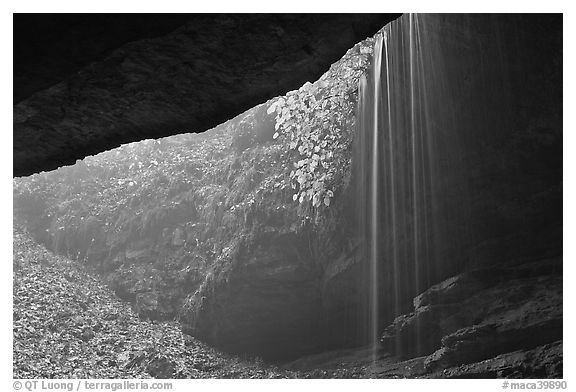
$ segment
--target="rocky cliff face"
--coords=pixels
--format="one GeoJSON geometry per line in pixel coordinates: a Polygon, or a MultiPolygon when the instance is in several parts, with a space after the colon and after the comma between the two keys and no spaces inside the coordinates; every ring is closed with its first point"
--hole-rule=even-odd
{"type": "MultiPolygon", "coordinates": [[[[290,174],[300,153],[288,148],[289,138],[274,138],[275,124],[274,115],[266,113],[270,103],[257,107],[202,135],[186,135],[125,146],[85,160],[74,166],[15,180],[14,194],[15,212],[35,235],[52,249],[95,267],[103,274],[120,297],[133,303],[141,317],[154,319],[179,318],[185,330],[227,350],[262,356],[269,359],[288,358],[323,349],[325,342],[321,337],[325,326],[321,287],[324,271],[347,245],[340,242],[346,231],[337,218],[347,210],[350,154],[353,127],[349,126],[336,149],[330,151],[331,162],[341,163],[331,185],[336,192],[331,207],[312,208],[311,203],[294,201],[290,174]]],[[[352,65],[367,64],[371,49],[370,40],[352,50],[308,92],[302,89],[302,96],[326,94],[344,82],[346,94],[353,94],[357,82],[339,76],[352,65]]],[[[356,102],[346,98],[352,109],[356,102]]],[[[347,121],[353,121],[354,117],[347,113],[347,121]]]]}
{"type": "MultiPolygon", "coordinates": [[[[503,268],[473,270],[451,278],[432,287],[414,299],[414,312],[399,317],[383,332],[382,341],[384,349],[395,353],[400,358],[423,357],[424,371],[432,373],[458,366],[480,362],[520,350],[532,350],[562,340],[563,313],[562,308],[562,261],[558,258],[503,268]]],[[[562,372],[561,360],[550,368],[541,370],[541,376],[551,377],[562,372]]],[[[519,376],[538,375],[519,369],[514,369],[519,376]]],[[[514,371],[503,367],[501,376],[510,376],[514,371]]]]}
{"type": "MultiPolygon", "coordinates": [[[[348,117],[340,148],[333,150],[339,173],[329,185],[335,190],[331,205],[315,207],[293,200],[291,172],[300,157],[285,137],[275,138],[275,120],[268,102],[202,135],[186,135],[121,147],[68,168],[14,180],[14,211],[37,237],[55,250],[99,268],[119,296],[134,303],[141,317],[160,319],[177,317],[185,330],[222,349],[282,360],[334,348],[350,347],[366,344],[367,267],[357,220],[359,174],[363,153],[358,147],[354,113],[348,117]]],[[[407,266],[392,278],[404,284],[397,313],[381,312],[382,346],[402,359],[418,358],[419,374],[437,374],[447,368],[453,377],[472,373],[504,375],[509,365],[550,358],[550,366],[534,365],[532,374],[557,375],[562,336],[561,235],[561,73],[547,63],[561,64],[554,16],[535,31],[530,17],[515,18],[509,30],[501,31],[502,45],[478,52],[483,59],[496,59],[512,67],[504,79],[496,66],[475,74],[474,63],[465,56],[475,52],[488,22],[480,17],[469,22],[442,16],[431,33],[441,37],[454,81],[465,80],[471,88],[457,89],[456,108],[444,112],[439,101],[433,148],[456,145],[447,137],[459,131],[461,150],[447,155],[448,147],[437,149],[435,203],[437,247],[426,278],[414,284],[413,271],[407,266]],[[510,83],[510,96],[495,95],[502,78],[510,83]],[[544,51],[549,57],[535,55],[544,51]]],[[[370,60],[372,40],[355,48],[307,93],[320,96],[338,82],[342,64],[370,60]]],[[[388,308],[395,293],[386,260],[382,272],[382,305],[388,308]]]]}

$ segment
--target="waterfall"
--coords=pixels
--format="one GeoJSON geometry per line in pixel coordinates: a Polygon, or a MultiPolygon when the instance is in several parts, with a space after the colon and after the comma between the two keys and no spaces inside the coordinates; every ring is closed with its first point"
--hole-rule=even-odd
{"type": "MultiPolygon", "coordinates": [[[[375,45],[373,63],[375,71],[373,75],[373,96],[371,97],[373,105],[373,133],[372,160],[370,169],[372,173],[371,179],[372,185],[369,204],[372,211],[370,226],[370,268],[371,272],[370,309],[371,314],[370,333],[372,347],[376,347],[378,339],[378,306],[379,300],[378,287],[379,283],[378,278],[378,265],[377,261],[379,257],[378,247],[379,223],[377,218],[379,209],[379,156],[378,151],[379,141],[377,129],[379,124],[378,120],[380,100],[380,89],[382,54],[382,46],[383,36],[379,35],[375,45]]],[[[374,349],[374,357],[376,353],[374,349]]]]}
{"type": "MultiPolygon", "coordinates": [[[[538,61],[541,72],[530,74],[530,82],[525,82],[523,68],[533,60],[537,51],[528,44],[535,35],[526,16],[407,14],[384,27],[376,37],[371,65],[359,83],[355,145],[353,155],[353,173],[359,268],[357,327],[358,343],[371,345],[376,360],[383,331],[387,333],[387,344],[395,339],[393,353],[407,357],[432,351],[434,343],[425,327],[417,324],[410,339],[402,341],[388,328],[396,317],[414,311],[413,298],[434,284],[463,271],[510,258],[512,253],[529,257],[526,249],[539,243],[538,237],[517,225],[524,234],[516,236],[507,231],[505,222],[522,221],[522,215],[505,208],[525,199],[527,193],[511,184],[524,177],[526,186],[543,183],[539,179],[528,185],[535,173],[524,170],[513,161],[518,158],[527,167],[537,163],[532,150],[522,150],[529,135],[526,130],[534,128],[533,116],[555,120],[539,110],[539,88],[548,91],[547,80],[558,80],[558,73],[546,74],[545,61],[538,61]],[[515,239],[513,247],[506,241],[494,242],[505,235],[515,239]],[[527,242],[521,238],[535,238],[527,242]]],[[[542,135],[556,135],[561,127],[558,121],[555,126],[538,128],[542,135]]],[[[544,143],[535,142],[533,146],[544,155],[548,154],[544,143]]],[[[555,103],[562,94],[547,93],[546,98],[555,103]]]]}
{"type": "MultiPolygon", "coordinates": [[[[442,159],[453,164],[455,156],[444,151],[432,137],[439,124],[445,125],[451,121],[451,110],[439,112],[437,108],[440,99],[448,109],[452,98],[446,89],[441,48],[427,37],[429,26],[425,16],[409,14],[386,26],[375,39],[373,59],[370,69],[359,83],[356,177],[359,184],[357,193],[360,236],[364,238],[365,280],[370,285],[365,296],[367,314],[361,317],[361,322],[366,323],[364,340],[372,347],[373,359],[377,358],[378,344],[383,328],[396,317],[409,311],[411,299],[434,281],[443,271],[438,262],[438,238],[442,237],[443,229],[437,227],[442,221],[434,214],[437,210],[435,189],[439,168],[438,154],[442,151],[442,159]]],[[[402,342],[396,342],[396,352],[402,356],[402,342]]],[[[451,147],[455,146],[458,138],[450,133],[451,147]]],[[[420,331],[413,337],[419,347],[420,331]]],[[[459,170],[452,170],[451,176],[458,174],[459,170]]]]}

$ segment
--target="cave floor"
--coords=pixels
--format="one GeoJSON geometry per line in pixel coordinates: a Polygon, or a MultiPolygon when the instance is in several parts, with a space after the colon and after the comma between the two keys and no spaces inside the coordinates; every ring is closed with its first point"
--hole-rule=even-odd
{"type": "Polygon", "coordinates": [[[165,322],[142,320],[128,303],[118,298],[100,277],[81,264],[51,253],[43,246],[35,242],[26,231],[14,224],[13,242],[13,377],[20,379],[45,378],[420,378],[476,378],[527,377],[522,371],[528,361],[542,362],[547,358],[561,357],[562,340],[532,350],[511,352],[479,362],[445,369],[434,373],[426,372],[424,368],[425,356],[401,361],[380,350],[374,359],[374,352],[368,348],[343,349],[307,356],[283,365],[271,365],[257,358],[244,358],[221,352],[182,332],[177,321],[165,322]]]}
{"type": "Polygon", "coordinates": [[[374,374],[361,350],[328,353],[324,355],[307,357],[292,365],[293,369],[268,364],[257,358],[243,358],[221,352],[182,332],[177,322],[160,322],[140,319],[130,305],[117,297],[98,276],[90,271],[83,265],[52,253],[32,239],[26,231],[15,225],[13,236],[13,377],[21,379],[42,378],[364,378],[374,374]],[[307,360],[319,362],[317,368],[304,365],[307,360]]]}

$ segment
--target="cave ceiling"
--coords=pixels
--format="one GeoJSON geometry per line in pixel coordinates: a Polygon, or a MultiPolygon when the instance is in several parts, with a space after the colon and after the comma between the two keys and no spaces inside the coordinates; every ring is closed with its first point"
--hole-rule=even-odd
{"type": "Polygon", "coordinates": [[[14,14],[14,63],[13,176],[23,176],[75,163],[79,159],[134,141],[163,137],[184,132],[202,132],[230,119],[252,107],[318,78],[355,43],[375,33],[399,14],[235,14],[14,14]]]}

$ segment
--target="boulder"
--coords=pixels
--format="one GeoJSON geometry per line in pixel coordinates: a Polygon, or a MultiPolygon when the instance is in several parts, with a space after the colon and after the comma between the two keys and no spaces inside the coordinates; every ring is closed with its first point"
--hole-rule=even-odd
{"type": "Polygon", "coordinates": [[[397,317],[391,325],[385,329],[381,337],[382,347],[402,359],[426,356],[424,366],[427,372],[431,372],[480,361],[518,350],[530,350],[562,339],[563,314],[562,309],[562,276],[556,273],[541,274],[545,271],[554,271],[553,265],[560,263],[561,259],[547,259],[536,263],[519,265],[515,268],[499,268],[470,271],[448,279],[430,288],[414,299],[415,310],[411,313],[397,317]]]}
{"type": "Polygon", "coordinates": [[[468,379],[475,378],[516,378],[520,379],[533,378],[544,379],[542,378],[563,379],[563,344],[561,340],[529,350],[520,350],[496,356],[496,357],[473,363],[448,368],[428,375],[428,377],[439,378],[464,378],[468,379]]]}
{"type": "Polygon", "coordinates": [[[460,304],[452,304],[450,305],[429,305],[420,307],[414,312],[410,314],[397,317],[392,324],[385,329],[380,338],[380,343],[384,350],[395,353],[396,356],[401,359],[417,357],[433,353],[440,345],[442,339],[448,331],[456,330],[459,326],[463,324],[462,316],[457,314],[463,309],[460,304]]]}

